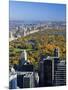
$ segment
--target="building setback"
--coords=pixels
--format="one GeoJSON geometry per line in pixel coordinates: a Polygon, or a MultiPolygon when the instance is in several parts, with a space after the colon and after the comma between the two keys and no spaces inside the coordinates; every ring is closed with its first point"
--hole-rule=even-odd
{"type": "Polygon", "coordinates": [[[40,60],[39,65],[39,87],[53,86],[57,86],[66,85],[66,61],[65,60],[61,60],[60,62],[59,57],[59,53],[58,49],[55,49],[54,52],[54,57],[44,58],[44,57],[40,60]]]}

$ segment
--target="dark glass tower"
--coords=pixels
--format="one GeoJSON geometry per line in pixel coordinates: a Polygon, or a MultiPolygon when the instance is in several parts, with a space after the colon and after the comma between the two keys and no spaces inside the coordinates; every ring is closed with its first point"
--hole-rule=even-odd
{"type": "Polygon", "coordinates": [[[41,60],[39,64],[39,85],[40,87],[49,86],[53,86],[55,81],[55,74],[57,69],[57,65],[59,62],[59,52],[58,48],[55,48],[54,51],[54,57],[44,58],[45,57],[41,58],[41,60]]]}
{"type": "Polygon", "coordinates": [[[24,75],[17,75],[17,85],[19,88],[23,88],[23,79],[24,75]]]}
{"type": "Polygon", "coordinates": [[[48,86],[52,86],[52,61],[50,60],[43,60],[45,61],[40,61],[39,70],[39,86],[42,87],[48,86]]]}

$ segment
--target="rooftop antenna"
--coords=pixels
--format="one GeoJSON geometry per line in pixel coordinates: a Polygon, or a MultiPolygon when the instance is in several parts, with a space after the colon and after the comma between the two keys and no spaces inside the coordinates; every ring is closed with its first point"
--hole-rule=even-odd
{"type": "Polygon", "coordinates": [[[55,57],[59,57],[59,48],[55,48],[54,51],[54,55],[55,57]]]}

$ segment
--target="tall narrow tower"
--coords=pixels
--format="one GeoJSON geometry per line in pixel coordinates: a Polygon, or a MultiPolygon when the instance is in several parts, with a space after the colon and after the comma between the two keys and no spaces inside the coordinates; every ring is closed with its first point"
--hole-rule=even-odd
{"type": "Polygon", "coordinates": [[[12,32],[9,32],[9,41],[15,40],[14,39],[14,37],[12,32]]]}
{"type": "Polygon", "coordinates": [[[25,49],[24,52],[23,50],[25,60],[27,60],[27,53],[25,49]]]}
{"type": "Polygon", "coordinates": [[[23,31],[23,36],[24,36],[28,35],[26,34],[27,30],[27,27],[25,27],[23,31]]]}
{"type": "Polygon", "coordinates": [[[27,62],[27,54],[26,50],[23,50],[20,57],[20,64],[25,64],[23,63],[27,62]]]}
{"type": "Polygon", "coordinates": [[[55,48],[54,51],[54,57],[59,57],[59,48],[55,48]]]}
{"type": "Polygon", "coordinates": [[[21,54],[20,58],[25,60],[26,62],[27,58],[27,54],[26,50],[23,50],[21,54]]]}

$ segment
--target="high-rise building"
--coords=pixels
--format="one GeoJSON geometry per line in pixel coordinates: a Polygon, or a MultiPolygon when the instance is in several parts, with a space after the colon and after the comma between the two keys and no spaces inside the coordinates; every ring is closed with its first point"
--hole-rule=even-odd
{"type": "Polygon", "coordinates": [[[23,88],[33,88],[34,86],[34,77],[33,73],[30,73],[26,74],[23,78],[23,88]]]}
{"type": "Polygon", "coordinates": [[[23,79],[24,75],[17,75],[17,85],[19,88],[23,88],[23,79]]]}
{"type": "Polygon", "coordinates": [[[20,57],[19,64],[22,65],[27,64],[27,54],[26,50],[23,50],[20,57]]]}
{"type": "Polygon", "coordinates": [[[14,77],[12,74],[11,78],[12,78],[9,82],[9,89],[17,89],[17,76],[14,75],[14,77]]]}
{"type": "Polygon", "coordinates": [[[45,61],[40,61],[39,72],[39,86],[42,87],[48,86],[52,86],[52,61],[50,60],[43,60],[45,61]]]}
{"type": "MultiPolygon", "coordinates": [[[[41,87],[46,86],[53,86],[55,83],[56,78],[55,80],[56,77],[55,77],[57,69],[57,65],[59,64],[59,49],[57,48],[55,49],[54,50],[54,57],[50,57],[50,55],[48,58],[42,57],[39,64],[39,85],[40,87],[43,86],[41,87]]],[[[59,68],[58,70],[60,70],[59,68]]]]}
{"type": "Polygon", "coordinates": [[[58,86],[62,85],[66,85],[66,62],[63,60],[61,60],[57,65],[57,67],[55,73],[55,80],[54,85],[58,86]]]}
{"type": "Polygon", "coordinates": [[[16,89],[17,87],[17,75],[14,69],[13,68],[12,66],[9,78],[9,89],[16,89]]]}
{"type": "Polygon", "coordinates": [[[34,68],[33,68],[33,65],[29,64],[29,62],[27,61],[27,54],[25,50],[22,53],[20,57],[20,62],[19,62],[19,65],[17,65],[15,66],[15,69],[17,73],[17,84],[19,88],[26,88],[25,84],[26,85],[26,83],[28,82],[28,79],[29,79],[29,83],[27,84],[27,88],[29,86],[29,87],[35,87],[33,86],[34,83],[33,82],[34,82],[34,68]],[[30,86],[28,84],[30,83],[30,86]],[[30,76],[29,78],[28,76],[30,76]],[[33,77],[32,79],[31,77],[33,77]],[[26,81],[25,81],[26,78],[26,81]],[[33,73],[33,74],[32,73],[33,73]],[[33,81],[33,82],[32,81],[33,81]],[[31,82],[32,82],[32,83],[31,82]]]}
{"type": "Polygon", "coordinates": [[[21,58],[25,60],[27,60],[27,54],[26,50],[23,50],[20,57],[21,58]]]}
{"type": "Polygon", "coordinates": [[[26,64],[26,65],[20,65],[18,66],[17,71],[18,72],[18,75],[17,75],[17,84],[19,88],[27,88],[28,87],[29,88],[29,87],[35,87],[33,86],[34,85],[34,70],[33,70],[33,65],[26,64]],[[29,78],[29,83],[27,84],[27,86],[25,86],[28,81],[29,78]],[[25,79],[26,79],[26,82],[25,79]],[[30,84],[29,83],[30,83],[30,84]],[[29,85],[28,84],[29,84],[29,85]],[[29,85],[30,85],[30,86],[29,85]],[[29,87],[28,86],[29,86],[29,87]]]}

